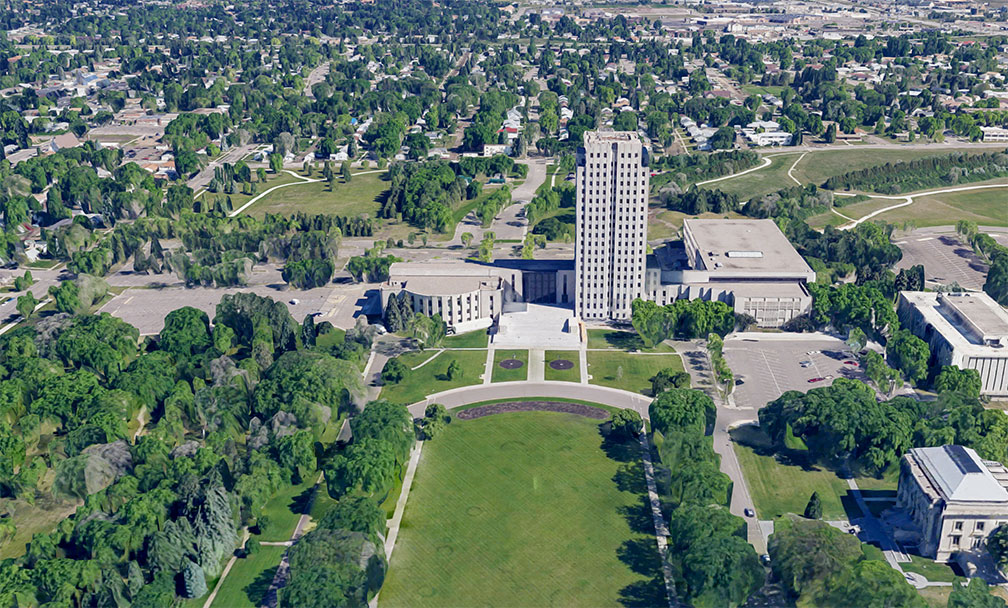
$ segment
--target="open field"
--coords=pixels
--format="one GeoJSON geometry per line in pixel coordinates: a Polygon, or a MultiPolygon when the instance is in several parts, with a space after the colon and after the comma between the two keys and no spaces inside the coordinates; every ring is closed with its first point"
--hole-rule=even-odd
{"type": "MultiPolygon", "coordinates": [[[[380,197],[388,188],[388,182],[384,180],[386,173],[369,173],[353,177],[348,184],[338,179],[332,192],[326,182],[310,182],[277,190],[262,198],[249,208],[248,213],[260,217],[268,213],[277,213],[290,214],[298,212],[311,213],[325,213],[350,216],[366,214],[371,217],[375,217],[380,205],[380,197]]],[[[321,173],[317,173],[312,177],[320,177],[321,173]]],[[[267,183],[268,188],[276,184],[267,183]]]]}
{"type": "Polygon", "coordinates": [[[707,189],[716,189],[735,194],[743,201],[747,201],[751,198],[774,192],[784,188],[796,185],[787,175],[788,170],[801,153],[796,152],[775,152],[770,157],[771,164],[766,167],[738,177],[707,184],[699,187],[707,189]]]}
{"type": "Polygon", "coordinates": [[[262,511],[262,515],[268,518],[269,524],[260,536],[255,537],[261,541],[288,541],[310,497],[317,474],[313,474],[309,479],[297,485],[283,487],[267,502],[262,511]]]}
{"type": "MultiPolygon", "coordinates": [[[[410,404],[423,400],[427,395],[453,388],[481,383],[480,377],[483,373],[487,354],[485,350],[446,350],[421,368],[410,371],[400,383],[388,385],[382,388],[381,397],[397,403],[410,404]],[[460,363],[462,373],[453,380],[448,380],[445,373],[452,357],[460,363]]],[[[420,364],[434,355],[434,351],[404,353],[399,358],[409,369],[420,364]]]]}
{"type": "Polygon", "coordinates": [[[705,213],[697,215],[691,215],[671,210],[662,210],[655,212],[653,209],[648,224],[648,241],[673,239],[681,228],[685,218],[717,219],[736,219],[745,217],[739,213],[731,212],[723,214],[713,213],[705,213]]]}
{"type": "MultiPolygon", "coordinates": [[[[792,173],[802,183],[813,183],[820,186],[827,178],[845,173],[888,163],[903,162],[932,157],[945,156],[959,152],[980,153],[988,151],[974,148],[954,148],[926,149],[908,148],[904,149],[894,148],[881,149],[877,148],[842,147],[814,151],[807,153],[792,173]]],[[[791,179],[785,179],[788,185],[795,185],[791,179]]]]}
{"type": "Polygon", "coordinates": [[[544,362],[545,366],[544,377],[546,381],[559,381],[580,382],[580,355],[579,351],[546,351],[544,362]],[[550,367],[550,362],[557,360],[566,360],[570,361],[575,365],[571,369],[563,370],[557,370],[550,367]]]}
{"type": "Polygon", "coordinates": [[[909,220],[919,227],[955,224],[957,220],[963,219],[973,221],[979,225],[998,226],[1008,226],[1008,179],[1003,178],[969,185],[992,184],[1006,184],[1005,188],[990,189],[931,195],[915,198],[912,205],[875,216],[880,220],[895,223],[901,223],[909,220]]]}
{"type": "Polygon", "coordinates": [[[492,376],[492,382],[525,381],[528,376],[528,368],[529,350],[505,349],[495,351],[494,358],[492,376]],[[515,369],[506,369],[500,366],[501,362],[510,359],[518,360],[523,364],[515,369]]]}
{"type": "Polygon", "coordinates": [[[662,369],[671,368],[677,371],[683,370],[681,358],[675,354],[648,354],[596,351],[589,351],[587,355],[588,359],[588,372],[590,376],[589,383],[650,395],[651,389],[650,378],[662,369]]]}
{"type": "MultiPolygon", "coordinates": [[[[812,493],[817,491],[821,501],[824,520],[844,520],[861,516],[861,511],[850,491],[846,480],[841,478],[832,470],[818,464],[804,462],[805,453],[798,449],[784,456],[771,453],[766,436],[751,427],[741,427],[732,432],[733,445],[755,505],[759,520],[772,520],[788,512],[802,514],[812,493]]],[[[896,470],[889,472],[881,479],[857,478],[858,485],[862,490],[878,492],[897,489],[896,470]]]]}
{"type": "Polygon", "coordinates": [[[656,606],[666,603],[649,514],[645,509],[643,477],[636,444],[609,444],[600,433],[598,421],[568,414],[545,412],[515,412],[452,422],[441,436],[425,445],[387,577],[379,598],[379,606],[614,606],[656,606]]]}
{"type": "MultiPolygon", "coordinates": [[[[217,198],[225,199],[230,196],[232,203],[232,208],[237,209],[254,197],[270,188],[280,185],[299,182],[300,180],[286,172],[282,172],[278,174],[267,173],[267,179],[265,183],[257,184],[258,188],[257,193],[253,195],[242,194],[240,189],[233,194],[228,195],[221,191],[216,193],[205,191],[197,200],[203,202],[211,203],[217,198]]],[[[288,188],[284,188],[277,192],[282,192],[288,188]]],[[[257,204],[252,209],[259,206],[257,204]]]]}
{"type": "MultiPolygon", "coordinates": [[[[212,605],[215,608],[254,608],[260,606],[263,598],[271,583],[281,559],[287,548],[283,546],[262,546],[257,553],[247,557],[238,559],[222,585],[212,605]]],[[[205,597],[200,600],[199,605],[202,606],[205,597]]]]}

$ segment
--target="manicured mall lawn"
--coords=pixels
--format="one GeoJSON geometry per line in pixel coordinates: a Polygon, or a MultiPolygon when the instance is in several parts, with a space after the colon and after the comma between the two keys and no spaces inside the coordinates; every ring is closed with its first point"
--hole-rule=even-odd
{"type": "Polygon", "coordinates": [[[495,350],[492,378],[492,382],[523,381],[527,379],[528,375],[528,362],[529,354],[527,350],[495,350]],[[516,369],[505,369],[500,366],[501,362],[510,359],[514,359],[522,362],[522,366],[516,369]]]}
{"type": "Polygon", "coordinates": [[[678,371],[683,369],[680,357],[674,354],[650,354],[597,351],[587,351],[589,382],[593,384],[608,386],[625,390],[650,395],[651,387],[650,378],[662,369],[671,368],[678,371]]]}
{"type": "MultiPolygon", "coordinates": [[[[312,213],[324,213],[351,216],[366,214],[374,218],[380,206],[380,196],[389,188],[389,182],[384,180],[386,173],[369,173],[352,177],[350,183],[344,183],[340,178],[331,192],[327,182],[313,182],[281,188],[260,199],[247,211],[256,216],[262,216],[268,213],[292,214],[297,212],[312,213]]],[[[316,170],[311,178],[321,178],[321,172],[316,170]]],[[[268,182],[267,187],[274,185],[268,182]]]]}
{"type": "Polygon", "coordinates": [[[451,606],[657,606],[668,603],[663,593],[651,523],[644,503],[644,484],[636,444],[604,445],[598,421],[573,415],[543,412],[503,413],[473,420],[454,420],[442,435],[424,446],[388,574],[379,598],[380,607],[451,606]]]}
{"type": "MultiPolygon", "coordinates": [[[[212,605],[215,608],[255,608],[261,605],[263,598],[271,583],[284,552],[287,548],[283,546],[261,546],[258,552],[248,557],[238,559],[222,585],[212,605]]],[[[205,598],[198,603],[201,607],[205,598]]]]}
{"type": "Polygon", "coordinates": [[[544,374],[545,380],[559,381],[580,382],[580,355],[579,351],[545,351],[545,370],[544,374]],[[573,368],[566,370],[556,370],[550,367],[550,362],[558,359],[567,360],[573,362],[573,368]]]}
{"type": "MultiPolygon", "coordinates": [[[[458,387],[482,383],[480,376],[484,373],[487,354],[485,350],[446,350],[421,368],[410,371],[400,383],[386,386],[382,389],[381,397],[397,403],[411,404],[423,400],[427,395],[458,387]],[[445,374],[450,361],[453,357],[459,363],[463,372],[452,380],[448,380],[445,374]]],[[[424,352],[412,352],[401,355],[399,358],[409,369],[430,358],[437,351],[429,350],[424,352]]]]}
{"type": "Polygon", "coordinates": [[[443,345],[448,348],[487,348],[488,344],[488,335],[485,329],[481,329],[465,333],[448,336],[443,339],[443,345]]]}
{"type": "Polygon", "coordinates": [[[643,341],[636,332],[619,330],[603,329],[588,329],[588,349],[616,349],[629,351],[634,350],[644,350],[648,352],[674,352],[673,348],[665,343],[659,344],[650,349],[645,349],[643,341]]]}

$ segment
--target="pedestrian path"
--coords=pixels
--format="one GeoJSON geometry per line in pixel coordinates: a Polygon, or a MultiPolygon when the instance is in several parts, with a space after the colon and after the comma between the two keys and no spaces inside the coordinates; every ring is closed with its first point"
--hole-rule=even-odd
{"type": "Polygon", "coordinates": [[[656,542],[661,563],[669,607],[674,608],[678,605],[671,567],[668,561],[668,548],[667,539],[670,533],[660,506],[660,501],[657,491],[649,443],[646,433],[641,432],[640,437],[640,446],[648,492],[648,496],[655,532],[656,542]]]}
{"type": "Polygon", "coordinates": [[[532,349],[529,353],[529,366],[528,381],[535,382],[543,382],[545,379],[544,375],[545,369],[545,351],[540,349],[532,349]]]}
{"type": "Polygon", "coordinates": [[[587,352],[584,343],[579,350],[580,383],[586,385],[589,383],[589,379],[587,361],[587,352]]]}
{"type": "Polygon", "coordinates": [[[491,383],[492,379],[493,368],[495,353],[495,348],[491,345],[487,350],[487,356],[485,364],[485,370],[483,376],[483,384],[487,385],[491,383]]]}

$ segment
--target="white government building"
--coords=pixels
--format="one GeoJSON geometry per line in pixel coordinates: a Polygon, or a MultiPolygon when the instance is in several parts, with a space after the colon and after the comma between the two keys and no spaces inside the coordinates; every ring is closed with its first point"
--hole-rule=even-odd
{"type": "Polygon", "coordinates": [[[771,219],[716,220],[685,219],[682,240],[666,242],[647,255],[647,221],[649,194],[649,152],[635,132],[585,132],[584,145],[577,153],[575,254],[573,260],[495,260],[491,265],[472,262],[392,263],[389,279],[381,286],[382,310],[393,295],[410,304],[415,312],[439,315],[459,332],[490,326],[504,313],[522,309],[524,303],[548,304],[573,308],[573,317],[587,322],[629,321],[632,301],[640,297],[664,305],[683,298],[722,301],[734,307],[735,312],[752,315],[761,327],[778,327],[809,309],[812,299],[806,286],[816,275],[771,219]]]}
{"type": "Polygon", "coordinates": [[[962,369],[976,369],[981,376],[981,393],[993,397],[1008,397],[1008,313],[985,292],[938,293],[934,292],[901,292],[897,309],[901,324],[929,344],[933,361],[936,365],[955,365],[962,369]]]}
{"type": "Polygon", "coordinates": [[[982,460],[974,450],[958,445],[948,445],[939,447],[914,448],[902,458],[895,511],[906,518],[905,525],[896,522],[896,539],[907,544],[916,544],[920,554],[944,563],[954,559],[957,553],[974,551],[982,552],[987,536],[1000,525],[1008,522],[1008,471],[1000,462],[982,460]]]}

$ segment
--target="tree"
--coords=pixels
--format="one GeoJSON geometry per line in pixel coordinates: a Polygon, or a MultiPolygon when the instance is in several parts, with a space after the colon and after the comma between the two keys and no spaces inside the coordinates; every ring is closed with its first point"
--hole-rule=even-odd
{"type": "Polygon", "coordinates": [[[996,564],[1002,569],[1008,566],[1008,524],[1001,524],[987,537],[986,546],[988,552],[996,564]]]}
{"type": "Polygon", "coordinates": [[[381,378],[384,384],[395,384],[401,382],[410,370],[401,362],[396,358],[388,360],[381,373],[381,378]]]}
{"type": "Polygon", "coordinates": [[[924,608],[926,604],[919,594],[904,578],[901,574],[882,561],[872,560],[864,560],[856,564],[850,569],[828,579],[824,591],[817,595],[817,606],[884,606],[888,608],[924,608]]]}
{"type": "Polygon", "coordinates": [[[658,395],[649,406],[649,418],[654,428],[666,434],[670,431],[687,431],[702,435],[707,425],[707,420],[715,414],[715,406],[710,397],[698,390],[672,388],[658,395]]]}
{"type": "Polygon", "coordinates": [[[815,519],[817,520],[822,518],[822,508],[820,499],[817,492],[814,491],[811,496],[804,510],[804,517],[808,519],[815,519]]]}
{"type": "Polygon", "coordinates": [[[164,326],[159,336],[159,345],[160,349],[171,354],[178,361],[185,361],[194,356],[204,352],[212,346],[212,340],[208,315],[201,310],[188,306],[169,312],[165,319],[164,326]]]}
{"type": "Polygon", "coordinates": [[[894,368],[899,369],[907,380],[916,385],[926,378],[930,353],[927,343],[907,330],[899,330],[889,340],[886,347],[886,356],[894,368]]]}
{"type": "Polygon", "coordinates": [[[395,453],[391,445],[384,441],[370,438],[354,442],[343,454],[336,455],[324,470],[329,496],[338,499],[349,493],[359,491],[371,496],[381,497],[390,489],[396,466],[395,453]]]}
{"type": "Polygon", "coordinates": [[[269,155],[269,163],[270,171],[275,174],[279,173],[283,167],[283,157],[278,153],[274,152],[269,155]]]}
{"type": "Polygon", "coordinates": [[[375,501],[363,496],[346,496],[341,499],[323,515],[318,524],[318,528],[335,530],[340,529],[366,534],[373,542],[385,533],[386,523],[386,518],[384,510],[380,508],[375,501]]]}
{"type": "Polygon", "coordinates": [[[293,433],[279,438],[276,443],[275,449],[277,460],[281,466],[292,473],[291,477],[292,483],[297,484],[308,477],[311,473],[315,472],[317,466],[314,441],[310,431],[306,430],[300,430],[293,433]]]}
{"type": "Polygon", "coordinates": [[[856,353],[864,349],[867,343],[867,337],[864,331],[860,327],[855,327],[850,330],[846,343],[849,348],[856,353]]]}
{"type": "Polygon", "coordinates": [[[446,378],[450,381],[454,380],[462,376],[462,370],[461,366],[455,358],[452,358],[449,363],[445,374],[446,378]]]}
{"type": "Polygon", "coordinates": [[[952,588],[946,608],[1005,608],[1006,602],[999,597],[992,594],[988,585],[981,577],[977,576],[969,579],[969,583],[965,585],[957,578],[953,583],[952,588]]]}
{"type": "Polygon", "coordinates": [[[935,380],[934,385],[935,392],[940,393],[955,391],[973,399],[979,399],[982,384],[979,372],[975,369],[962,369],[953,365],[947,365],[942,367],[935,380]]]}
{"type": "Polygon", "coordinates": [[[451,417],[444,406],[440,404],[429,404],[425,410],[425,415],[421,422],[421,426],[425,440],[432,440],[444,430],[451,421],[451,417]]]}
{"type": "Polygon", "coordinates": [[[19,314],[25,319],[29,319],[34,312],[35,309],[38,304],[38,301],[32,293],[28,292],[18,297],[16,303],[16,308],[19,314]]]}
{"type": "Polygon", "coordinates": [[[468,232],[463,232],[461,236],[461,240],[464,248],[468,248],[471,244],[474,238],[472,233],[468,232]]]}
{"type": "Polygon", "coordinates": [[[660,371],[650,379],[652,388],[652,395],[656,396],[665,391],[674,388],[689,388],[691,381],[689,373],[684,371],[673,368],[667,368],[660,371]]]}
{"type": "Polygon", "coordinates": [[[792,595],[803,599],[813,596],[821,590],[829,577],[846,570],[864,558],[860,540],[818,519],[803,519],[793,514],[789,514],[774,521],[774,533],[768,539],[768,552],[771,558],[771,567],[774,574],[792,595]]]}
{"type": "Polygon", "coordinates": [[[637,411],[630,409],[621,409],[613,414],[610,418],[610,422],[613,432],[624,438],[634,438],[638,437],[640,432],[643,428],[643,421],[640,415],[637,411]]]}
{"type": "Polygon", "coordinates": [[[415,443],[415,436],[413,426],[413,418],[405,405],[392,403],[384,400],[369,402],[364,408],[363,411],[351,420],[351,428],[355,441],[364,438],[379,440],[389,445],[393,450],[397,465],[405,464],[415,443]]]}
{"type": "Polygon", "coordinates": [[[351,169],[349,160],[345,160],[347,161],[343,161],[341,168],[341,173],[344,183],[350,183],[352,177],[351,173],[351,169]]]}
{"type": "Polygon", "coordinates": [[[861,363],[866,375],[876,386],[880,393],[884,395],[890,395],[893,391],[900,376],[899,371],[892,368],[886,363],[883,357],[874,351],[867,351],[861,359],[861,363]]]}
{"type": "Polygon", "coordinates": [[[366,607],[368,597],[377,592],[383,582],[387,567],[382,545],[374,542],[363,533],[341,529],[318,528],[303,536],[289,551],[290,576],[288,584],[279,592],[279,605],[287,607],[324,608],[333,606],[366,607]]]}
{"type": "Polygon", "coordinates": [[[186,560],[181,573],[183,597],[192,599],[204,596],[208,591],[203,569],[197,564],[190,560],[186,560]]]}

